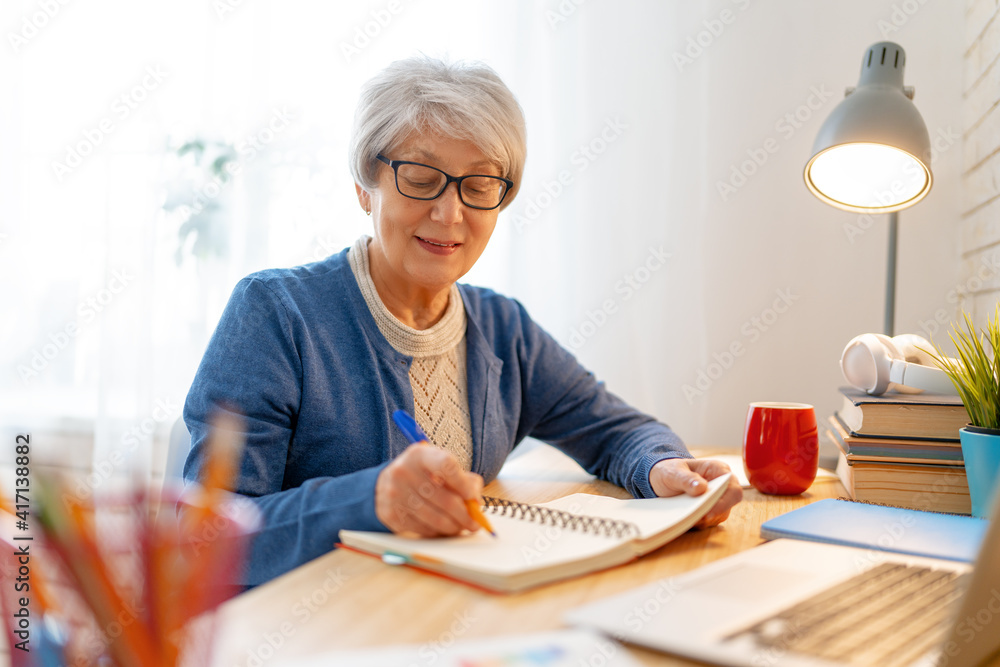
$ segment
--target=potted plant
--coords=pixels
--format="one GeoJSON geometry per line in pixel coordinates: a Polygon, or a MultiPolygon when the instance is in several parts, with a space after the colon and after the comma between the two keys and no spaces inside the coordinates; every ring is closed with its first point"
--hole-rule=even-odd
{"type": "Polygon", "coordinates": [[[167,193],[162,208],[176,215],[179,221],[178,232],[178,246],[174,256],[178,266],[182,265],[186,254],[190,254],[199,262],[226,256],[228,249],[226,187],[235,175],[230,163],[237,162],[237,151],[232,145],[218,141],[197,138],[184,142],[176,151],[178,176],[167,184],[167,193]]]}
{"type": "Polygon", "coordinates": [[[950,337],[957,350],[958,358],[947,357],[937,344],[933,343],[935,351],[930,354],[947,375],[958,392],[971,420],[970,424],[960,430],[960,438],[974,516],[987,518],[1000,474],[1000,303],[993,317],[980,332],[976,330],[969,315],[963,312],[967,330],[963,330],[953,324],[950,337]]]}

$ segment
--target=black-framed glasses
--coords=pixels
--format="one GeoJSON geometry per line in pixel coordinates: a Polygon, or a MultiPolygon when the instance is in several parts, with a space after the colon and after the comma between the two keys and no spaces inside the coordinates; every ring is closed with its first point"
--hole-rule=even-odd
{"type": "Polygon", "coordinates": [[[459,177],[452,176],[441,170],[431,166],[409,161],[390,160],[381,154],[375,156],[394,170],[396,186],[399,193],[406,197],[419,200],[433,200],[440,196],[451,182],[456,182],[460,199],[468,207],[480,210],[491,210],[500,206],[507,193],[514,185],[513,181],[497,176],[473,174],[459,177]]]}

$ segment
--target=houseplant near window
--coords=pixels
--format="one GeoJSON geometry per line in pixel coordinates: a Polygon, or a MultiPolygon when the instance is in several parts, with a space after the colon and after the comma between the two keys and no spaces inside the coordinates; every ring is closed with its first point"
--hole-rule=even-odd
{"type": "Polygon", "coordinates": [[[953,324],[950,338],[957,348],[958,358],[947,357],[935,342],[935,351],[931,353],[937,364],[944,370],[957,390],[972,422],[960,430],[960,438],[974,516],[987,518],[993,493],[997,491],[997,482],[1000,477],[1000,305],[998,303],[993,320],[988,320],[983,330],[977,331],[970,316],[963,312],[967,329],[963,330],[953,324]]]}

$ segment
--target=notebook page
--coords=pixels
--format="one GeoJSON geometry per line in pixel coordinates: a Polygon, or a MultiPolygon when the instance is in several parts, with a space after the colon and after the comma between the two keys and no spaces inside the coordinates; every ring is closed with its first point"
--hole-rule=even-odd
{"type": "Polygon", "coordinates": [[[494,537],[483,530],[467,535],[448,538],[409,538],[391,534],[351,531],[341,531],[341,541],[349,545],[356,545],[356,537],[363,539],[363,543],[380,549],[410,556],[419,564],[421,560],[439,560],[471,570],[500,575],[504,575],[576,561],[608,551],[627,540],[588,533],[568,528],[540,524],[522,519],[486,514],[498,537],[494,537]]]}
{"type": "Polygon", "coordinates": [[[708,489],[700,496],[681,495],[663,498],[641,499],[621,499],[582,493],[573,494],[553,501],[536,504],[540,506],[577,514],[631,522],[640,529],[639,539],[645,539],[679,523],[707,503],[714,502],[714,492],[721,486],[727,484],[730,475],[728,473],[708,482],[708,489]]]}

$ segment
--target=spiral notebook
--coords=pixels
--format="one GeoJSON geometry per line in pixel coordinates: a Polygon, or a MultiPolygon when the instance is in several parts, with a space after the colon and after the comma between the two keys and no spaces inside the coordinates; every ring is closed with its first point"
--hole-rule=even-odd
{"type": "Polygon", "coordinates": [[[626,563],[667,543],[694,526],[724,493],[729,478],[728,474],[709,482],[707,492],[695,497],[684,495],[666,498],[624,500],[588,494],[574,494],[546,503],[530,505],[487,497],[483,508],[498,537],[494,537],[483,531],[451,538],[410,538],[386,533],[342,530],[338,536],[342,545],[381,557],[387,564],[406,565],[440,574],[498,592],[514,592],[626,563]]]}

